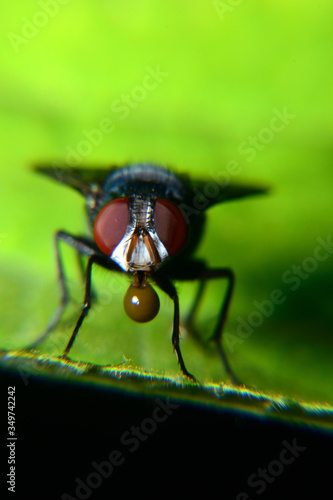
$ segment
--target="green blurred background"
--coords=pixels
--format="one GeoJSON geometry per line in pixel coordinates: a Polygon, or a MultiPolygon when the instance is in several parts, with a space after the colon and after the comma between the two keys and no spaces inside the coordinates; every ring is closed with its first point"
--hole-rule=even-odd
{"type": "MultiPolygon", "coordinates": [[[[287,4],[276,1],[227,2],[125,1],[18,2],[1,7],[2,48],[0,52],[1,152],[1,323],[1,348],[16,349],[28,344],[43,330],[59,298],[52,244],[53,233],[58,229],[81,234],[85,227],[83,202],[76,193],[31,172],[32,164],[57,161],[66,166],[123,164],[129,161],[152,161],[204,179],[226,174],[231,164],[237,164],[240,173],[231,175],[231,181],[271,186],[269,195],[215,207],[210,211],[206,234],[198,253],[213,266],[230,266],[236,271],[237,283],[226,330],[229,335],[226,349],[236,372],[247,384],[303,400],[333,403],[332,380],[332,299],[333,255],[326,250],[327,259],[320,261],[312,259],[320,237],[325,242],[332,233],[332,93],[333,83],[331,57],[333,4],[327,0],[318,4],[295,0],[287,4]],[[278,288],[284,303],[275,305],[262,320],[253,312],[278,288]],[[235,343],[238,327],[251,319],[259,321],[245,340],[235,343]],[[301,266],[298,271],[306,274],[296,284],[294,266],[301,266]]],[[[171,345],[172,306],[161,294],[161,313],[155,321],[146,326],[132,324],[124,315],[121,303],[127,282],[96,269],[95,286],[102,294],[72,351],[72,358],[101,363],[121,363],[124,357],[142,368],[179,373],[171,345]]],[[[45,352],[61,352],[73,326],[83,292],[72,251],[64,250],[74,304],[65,315],[64,323],[43,347],[45,352]]],[[[184,331],[183,354],[189,370],[203,380],[226,380],[216,356],[191,344],[184,331]]],[[[214,317],[223,295],[223,284],[212,283],[198,321],[204,332],[213,327],[214,317]]],[[[186,311],[194,292],[193,286],[180,285],[181,307],[186,311]]]]}

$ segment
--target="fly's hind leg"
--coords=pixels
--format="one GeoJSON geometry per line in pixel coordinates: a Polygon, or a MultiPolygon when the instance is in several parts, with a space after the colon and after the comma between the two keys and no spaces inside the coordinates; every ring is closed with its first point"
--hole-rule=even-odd
{"type": "Polygon", "coordinates": [[[199,286],[193,303],[185,322],[186,327],[196,340],[202,343],[203,340],[197,331],[195,324],[195,318],[203,296],[207,282],[213,279],[227,279],[227,288],[221,303],[219,311],[218,319],[213,332],[209,339],[214,343],[225,370],[228,376],[234,384],[241,385],[241,383],[235,374],[230,364],[227,356],[223,347],[223,331],[226,321],[234,286],[234,274],[232,270],[228,268],[219,268],[213,269],[207,268],[203,262],[191,262],[189,266],[184,266],[175,278],[184,281],[199,281],[199,286]]]}
{"type": "Polygon", "coordinates": [[[235,374],[230,364],[222,343],[223,337],[223,332],[227,317],[227,315],[234,287],[234,274],[232,270],[227,268],[222,268],[218,269],[206,269],[200,278],[205,282],[212,279],[227,279],[227,288],[220,307],[218,319],[214,330],[210,340],[215,343],[219,355],[226,372],[234,384],[241,385],[241,382],[235,374]]]}
{"type": "Polygon", "coordinates": [[[28,346],[25,350],[36,350],[40,345],[50,334],[57,326],[70,299],[68,289],[66,283],[66,279],[59,246],[60,242],[63,242],[74,248],[79,254],[87,256],[95,255],[96,251],[86,242],[63,231],[58,231],[55,236],[55,242],[56,262],[58,277],[60,288],[60,303],[51,318],[45,330],[33,343],[28,346]]]}

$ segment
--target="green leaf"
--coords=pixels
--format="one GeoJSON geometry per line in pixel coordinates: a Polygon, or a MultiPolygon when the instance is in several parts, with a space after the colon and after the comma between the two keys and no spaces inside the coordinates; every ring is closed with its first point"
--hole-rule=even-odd
{"type": "Polygon", "coordinates": [[[116,366],[107,365],[103,366],[59,357],[44,355],[28,352],[2,351],[0,355],[1,365],[13,371],[18,371],[25,385],[29,384],[29,378],[36,376],[61,380],[65,380],[69,383],[76,383],[94,385],[111,390],[121,390],[153,397],[160,396],[171,397],[180,401],[194,404],[207,405],[222,410],[274,420],[306,425],[322,430],[333,430],[333,406],[302,402],[297,401],[278,394],[271,394],[255,389],[221,383],[196,383],[180,375],[159,374],[155,371],[146,371],[139,367],[133,367],[128,361],[116,366]]]}

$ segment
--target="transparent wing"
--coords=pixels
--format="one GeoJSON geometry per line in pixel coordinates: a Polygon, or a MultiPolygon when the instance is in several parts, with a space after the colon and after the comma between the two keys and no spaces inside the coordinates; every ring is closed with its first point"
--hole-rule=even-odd
{"type": "Polygon", "coordinates": [[[254,195],[264,194],[268,192],[269,188],[261,186],[254,186],[243,184],[225,184],[211,180],[194,180],[187,182],[187,190],[186,201],[188,205],[194,208],[200,207],[203,209],[207,209],[214,205],[254,195]]]}
{"type": "MultiPolygon", "coordinates": [[[[264,187],[241,184],[224,184],[220,182],[212,180],[199,180],[191,179],[186,175],[180,175],[186,187],[185,203],[194,208],[200,207],[203,209],[207,209],[214,205],[233,200],[254,195],[267,193],[268,189],[264,187]]],[[[91,191],[91,185],[96,184],[100,187],[110,173],[118,168],[114,166],[103,168],[79,168],[63,167],[61,163],[54,162],[53,165],[36,165],[35,170],[39,173],[49,176],[62,183],[68,185],[85,196],[91,191]]]]}
{"type": "Polygon", "coordinates": [[[118,167],[100,168],[77,168],[63,167],[60,162],[54,162],[54,165],[38,165],[34,167],[34,170],[42,174],[50,177],[61,183],[68,185],[85,196],[91,191],[91,185],[94,184],[101,185],[110,172],[111,172],[118,167]]]}

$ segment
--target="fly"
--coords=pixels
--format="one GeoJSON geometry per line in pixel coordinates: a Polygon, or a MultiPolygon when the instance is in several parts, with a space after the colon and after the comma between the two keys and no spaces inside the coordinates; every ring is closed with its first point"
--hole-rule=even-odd
{"type": "Polygon", "coordinates": [[[220,306],[217,323],[210,339],[215,344],[225,370],[234,383],[238,383],[222,346],[222,334],[234,286],[234,272],[228,268],[209,268],[205,262],[194,257],[194,252],[202,237],[207,209],[216,204],[231,200],[265,192],[264,188],[239,185],[221,185],[209,199],[205,194],[208,183],[201,180],[190,180],[187,175],[179,175],[159,166],[148,164],[135,164],[107,169],[82,169],[66,168],[60,169],[47,166],[36,167],[37,172],[54,178],[78,191],[86,199],[86,209],[91,237],[73,235],[62,230],[55,234],[56,257],[61,293],[61,302],[46,330],[30,348],[36,348],[56,327],[69,300],[59,245],[61,241],[74,248],[79,255],[87,257],[84,298],[81,312],[63,354],[64,358],[68,356],[92,302],[91,281],[92,267],[97,265],[111,271],[126,273],[132,281],[124,297],[124,308],[127,315],[136,322],[143,323],[153,320],[160,310],[159,298],[151,283],[168,295],[174,306],[172,342],[181,370],[185,376],[195,381],[195,377],[186,368],[180,348],[180,321],[179,300],[174,281],[199,281],[199,288],[188,317],[186,325],[189,331],[194,328],[194,314],[203,294],[206,282],[213,279],[226,279],[228,284],[225,296],[220,306]]]}

